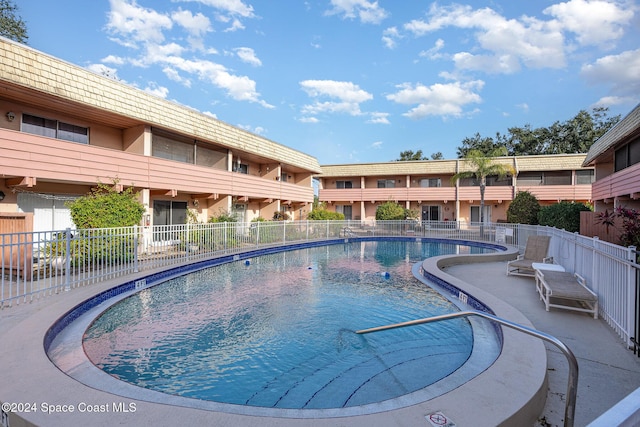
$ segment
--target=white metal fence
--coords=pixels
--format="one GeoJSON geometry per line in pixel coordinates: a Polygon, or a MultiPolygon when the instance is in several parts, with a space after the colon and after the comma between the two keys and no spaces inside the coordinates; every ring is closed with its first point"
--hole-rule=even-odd
{"type": "Polygon", "coordinates": [[[16,305],[74,288],[134,273],[163,268],[264,247],[277,246],[301,242],[337,239],[388,236],[407,236],[497,242],[524,248],[529,235],[541,234],[552,236],[549,254],[568,271],[578,273],[587,279],[588,286],[599,296],[600,314],[628,345],[632,345],[638,335],[638,310],[639,300],[637,278],[638,265],[634,248],[626,248],[554,228],[514,224],[471,224],[455,221],[297,221],[289,222],[267,221],[269,222],[187,224],[183,225],[82,230],[63,230],[44,232],[1,234],[0,239],[2,253],[0,285],[0,308],[16,305]]]}

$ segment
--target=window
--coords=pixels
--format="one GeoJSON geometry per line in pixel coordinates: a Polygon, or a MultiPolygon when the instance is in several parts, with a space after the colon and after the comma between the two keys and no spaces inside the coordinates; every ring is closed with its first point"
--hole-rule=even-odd
{"type": "Polygon", "coordinates": [[[280,178],[281,181],[283,182],[287,182],[288,176],[286,172],[282,172],[280,178]]]}
{"type": "Polygon", "coordinates": [[[543,185],[571,185],[571,171],[548,171],[544,173],[543,185]]]}
{"type": "Polygon", "coordinates": [[[194,155],[194,146],[190,144],[171,140],[166,138],[160,137],[154,135],[152,142],[152,155],[155,157],[187,163],[193,163],[194,155]]]}
{"type": "Polygon", "coordinates": [[[44,118],[27,114],[22,114],[22,131],[27,133],[79,143],[85,144],[89,144],[89,133],[88,128],[44,118]]]}
{"type": "Polygon", "coordinates": [[[620,148],[615,151],[615,163],[614,167],[616,172],[631,166],[635,164],[640,163],[640,138],[637,138],[628,144],[620,148]]]}
{"type": "Polygon", "coordinates": [[[440,221],[440,206],[434,205],[421,205],[421,221],[440,221]]]}
{"type": "Polygon", "coordinates": [[[501,177],[495,176],[490,176],[486,178],[486,185],[489,186],[510,186],[512,182],[512,177],[510,176],[505,176],[501,177]]]}
{"type": "Polygon", "coordinates": [[[395,188],[395,180],[378,180],[377,183],[377,188],[395,188]]]}
{"type": "Polygon", "coordinates": [[[248,174],[248,167],[250,167],[246,164],[236,163],[234,163],[233,170],[235,172],[244,174],[248,174]]]}
{"type": "Polygon", "coordinates": [[[441,179],[439,178],[424,178],[420,180],[420,187],[441,187],[441,179]]]}
{"type": "Polygon", "coordinates": [[[196,149],[196,165],[225,170],[227,169],[227,154],[222,152],[207,148],[197,144],[196,149]]]}
{"type": "Polygon", "coordinates": [[[576,184],[579,185],[583,185],[592,184],[594,181],[594,170],[577,170],[576,173],[576,184]]]}
{"type": "Polygon", "coordinates": [[[339,189],[349,189],[353,188],[353,184],[352,181],[336,181],[336,188],[339,189]]]}
{"type": "Polygon", "coordinates": [[[194,160],[195,145],[194,142],[176,135],[170,135],[166,133],[153,130],[152,141],[152,156],[170,160],[193,164],[194,160]]]}

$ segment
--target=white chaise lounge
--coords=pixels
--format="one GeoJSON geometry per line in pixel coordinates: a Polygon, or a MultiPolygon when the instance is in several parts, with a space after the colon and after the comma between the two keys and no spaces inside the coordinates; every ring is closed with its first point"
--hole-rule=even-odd
{"type": "Polygon", "coordinates": [[[594,292],[587,288],[585,279],[579,275],[566,272],[546,270],[536,270],[535,274],[536,282],[536,287],[541,299],[544,303],[547,311],[551,307],[589,313],[593,314],[594,319],[598,319],[598,297],[594,292]]]}
{"type": "Polygon", "coordinates": [[[536,274],[531,264],[536,263],[552,262],[552,258],[547,257],[547,253],[549,248],[550,236],[536,235],[528,236],[524,253],[515,260],[511,261],[507,264],[507,275],[516,275],[533,277],[536,274]]]}

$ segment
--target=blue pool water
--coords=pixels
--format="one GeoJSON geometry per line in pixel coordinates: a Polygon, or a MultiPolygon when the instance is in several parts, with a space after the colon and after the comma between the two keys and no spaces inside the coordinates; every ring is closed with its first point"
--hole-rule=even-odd
{"type": "Polygon", "coordinates": [[[413,264],[430,256],[457,253],[479,253],[487,249],[438,242],[370,241],[318,247],[267,255],[201,270],[144,290],[117,303],[97,318],[85,333],[83,343],[86,354],[95,365],[116,378],[146,388],[169,394],[209,401],[261,407],[303,409],[343,408],[380,402],[420,390],[448,376],[465,364],[473,349],[473,332],[467,319],[459,319],[365,335],[356,335],[355,330],[451,312],[458,309],[437,292],[415,279],[411,271],[413,264]]]}

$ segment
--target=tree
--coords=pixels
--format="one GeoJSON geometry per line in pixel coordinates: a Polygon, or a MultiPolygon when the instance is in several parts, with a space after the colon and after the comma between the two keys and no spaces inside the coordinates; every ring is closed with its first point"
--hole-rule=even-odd
{"type": "Polygon", "coordinates": [[[18,9],[11,0],[0,0],[0,36],[2,36],[18,42],[26,44],[28,38],[26,26],[25,22],[16,14],[18,9]]]}
{"type": "Polygon", "coordinates": [[[402,220],[406,219],[407,215],[406,209],[396,202],[392,201],[388,201],[377,207],[376,213],[376,220],[402,220]]]}
{"type": "Polygon", "coordinates": [[[533,194],[527,191],[519,191],[507,210],[507,221],[510,223],[527,224],[534,225],[538,224],[538,214],[541,208],[538,200],[533,194]]]}
{"type": "Polygon", "coordinates": [[[509,127],[507,135],[496,134],[495,138],[483,137],[478,133],[472,138],[465,138],[462,142],[462,146],[457,149],[458,158],[463,158],[472,150],[477,150],[486,154],[499,147],[505,147],[509,156],[553,154],[586,153],[594,142],[608,131],[620,120],[620,115],[608,117],[608,108],[602,107],[595,107],[591,113],[584,110],[579,111],[573,118],[563,122],[556,121],[550,127],[532,128],[528,123],[523,127],[509,127]]]}
{"type": "Polygon", "coordinates": [[[444,159],[443,153],[439,151],[431,154],[431,159],[434,160],[440,160],[444,159]]]}
{"type": "Polygon", "coordinates": [[[462,146],[457,148],[457,152],[458,158],[466,158],[470,151],[478,151],[486,155],[500,148],[506,148],[506,142],[504,137],[498,133],[495,140],[490,137],[482,137],[478,132],[471,138],[465,138],[462,142],[462,146]]]}
{"type": "Polygon", "coordinates": [[[452,183],[456,183],[460,179],[469,178],[473,178],[479,183],[480,189],[480,223],[484,224],[484,198],[486,186],[486,179],[490,176],[497,176],[501,178],[509,174],[515,173],[510,167],[495,162],[495,157],[506,156],[506,149],[503,147],[497,147],[492,150],[486,155],[482,152],[478,150],[470,150],[464,158],[471,164],[472,169],[455,173],[451,179],[452,183]]]}
{"type": "Polygon", "coordinates": [[[423,160],[427,160],[423,155],[422,150],[418,150],[415,154],[412,150],[401,151],[399,158],[395,161],[408,161],[423,160]]]}
{"type": "Polygon", "coordinates": [[[589,211],[592,209],[583,203],[579,202],[575,202],[561,201],[561,202],[541,208],[537,218],[540,225],[550,226],[570,232],[579,232],[580,228],[580,211],[589,211]]]}

